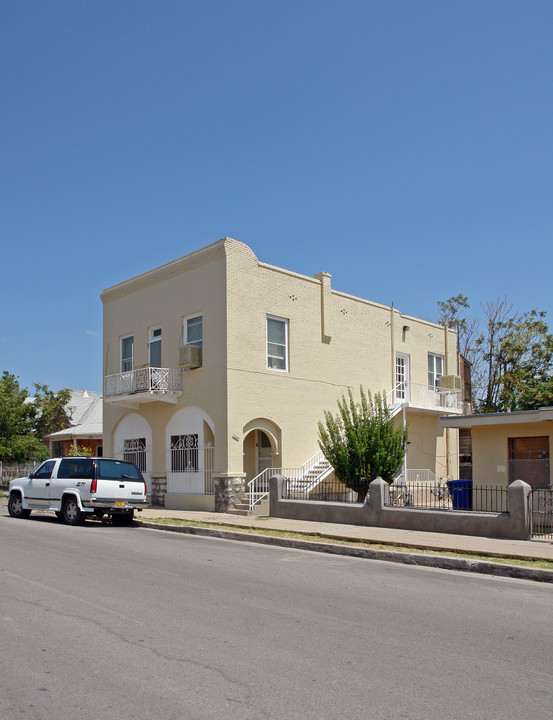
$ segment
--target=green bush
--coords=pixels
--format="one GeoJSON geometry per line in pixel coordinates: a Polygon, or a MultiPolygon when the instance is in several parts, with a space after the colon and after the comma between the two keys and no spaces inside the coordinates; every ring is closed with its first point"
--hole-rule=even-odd
{"type": "Polygon", "coordinates": [[[343,396],[338,402],[339,412],[335,415],[328,411],[324,413],[325,421],[318,423],[319,437],[319,447],[334,468],[336,477],[348,487],[358,493],[358,500],[363,501],[371,481],[379,476],[389,483],[392,482],[403,462],[407,443],[407,428],[395,428],[391,413],[384,396],[377,392],[373,397],[369,390],[366,394],[361,386],[360,391],[361,402],[354,401],[352,389],[348,388],[348,397],[343,396]]]}

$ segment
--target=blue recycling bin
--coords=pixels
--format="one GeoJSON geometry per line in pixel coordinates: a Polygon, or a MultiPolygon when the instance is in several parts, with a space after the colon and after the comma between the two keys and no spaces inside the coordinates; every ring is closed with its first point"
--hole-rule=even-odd
{"type": "Polygon", "coordinates": [[[453,510],[472,510],[472,480],[460,480],[455,480],[447,481],[447,486],[452,499],[453,510]]]}

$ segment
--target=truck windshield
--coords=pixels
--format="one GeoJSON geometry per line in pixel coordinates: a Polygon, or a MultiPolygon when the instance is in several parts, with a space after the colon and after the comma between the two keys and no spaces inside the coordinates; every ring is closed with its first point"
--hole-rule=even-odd
{"type": "Polygon", "coordinates": [[[144,482],[143,478],[140,472],[134,464],[128,462],[112,460],[96,460],[96,477],[99,479],[118,480],[122,480],[140,482],[144,482]]]}

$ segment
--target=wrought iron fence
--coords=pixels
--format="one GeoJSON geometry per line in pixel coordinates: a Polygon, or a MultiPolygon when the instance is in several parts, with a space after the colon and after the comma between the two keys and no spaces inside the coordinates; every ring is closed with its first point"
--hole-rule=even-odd
{"type": "Polygon", "coordinates": [[[458,486],[454,485],[450,487],[445,483],[438,482],[434,483],[400,482],[390,486],[388,496],[384,504],[391,507],[397,506],[420,509],[463,511],[472,510],[480,512],[491,512],[495,513],[508,512],[508,492],[506,487],[473,487],[469,481],[458,486]]]}
{"type": "Polygon", "coordinates": [[[208,446],[198,445],[197,435],[188,435],[184,436],[178,436],[178,440],[172,441],[171,446],[167,451],[167,492],[174,494],[214,495],[215,491],[214,487],[213,470],[214,446],[208,446]]]}
{"type": "Polygon", "coordinates": [[[105,377],[104,388],[104,392],[105,396],[109,396],[124,395],[145,392],[162,391],[160,392],[181,391],[181,376],[179,371],[171,368],[163,368],[147,367],[110,375],[105,377]]]}
{"type": "Polygon", "coordinates": [[[147,451],[145,438],[135,438],[133,439],[125,439],[122,453],[121,453],[124,460],[135,464],[142,473],[146,472],[147,468],[147,451]]]}
{"type": "MultiPolygon", "coordinates": [[[[495,513],[509,512],[507,487],[472,487],[469,483],[460,487],[454,487],[450,490],[445,482],[436,481],[432,483],[418,482],[405,482],[402,475],[400,481],[389,486],[385,501],[385,506],[419,509],[462,511],[470,510],[495,513]]],[[[322,481],[314,488],[303,486],[293,474],[287,475],[286,470],[280,471],[286,478],[283,488],[283,499],[312,500],[332,502],[343,502],[352,503],[364,501],[364,496],[359,497],[357,492],[353,491],[332,475],[322,481]]]]}
{"type": "Polygon", "coordinates": [[[553,539],[553,489],[549,486],[545,488],[533,488],[532,492],[529,496],[529,512],[531,519],[531,528],[532,536],[547,539],[553,539]]]}

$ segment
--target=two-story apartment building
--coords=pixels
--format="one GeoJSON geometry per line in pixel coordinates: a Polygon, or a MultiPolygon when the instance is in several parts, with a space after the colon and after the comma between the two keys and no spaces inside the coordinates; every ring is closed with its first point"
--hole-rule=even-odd
{"type": "Polygon", "coordinates": [[[164,493],[167,507],[214,508],[214,478],[247,483],[266,468],[298,468],[318,452],[317,424],[326,409],[336,412],[338,400],[350,386],[358,395],[359,387],[387,393],[398,423],[407,422],[410,432],[406,468],[429,471],[439,477],[458,475],[456,431],[441,428],[440,415],[462,412],[462,403],[456,333],[450,329],[402,314],[399,310],[336,291],[331,287],[331,276],[323,271],[312,278],[260,262],[248,246],[227,237],[202,249],[103,291],[104,313],[104,453],[136,460],[152,484],[154,494],[164,493]]]}

